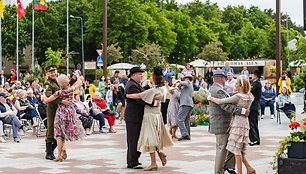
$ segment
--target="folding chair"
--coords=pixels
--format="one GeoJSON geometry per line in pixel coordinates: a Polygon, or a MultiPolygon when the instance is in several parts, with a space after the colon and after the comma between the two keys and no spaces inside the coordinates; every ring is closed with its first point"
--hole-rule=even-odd
{"type": "Polygon", "coordinates": [[[37,137],[39,137],[41,131],[42,133],[42,129],[45,129],[43,130],[47,129],[45,125],[46,124],[44,124],[47,119],[47,117],[43,119],[42,118],[38,109],[38,104],[35,104],[35,109],[37,113],[38,123],[38,128],[36,134],[37,137]]]}

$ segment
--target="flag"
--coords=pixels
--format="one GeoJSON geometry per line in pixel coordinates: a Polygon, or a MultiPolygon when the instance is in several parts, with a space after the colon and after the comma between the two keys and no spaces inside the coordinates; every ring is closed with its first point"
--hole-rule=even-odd
{"type": "Polygon", "coordinates": [[[3,20],[4,19],[3,10],[4,12],[5,5],[3,1],[1,0],[0,1],[0,16],[3,20]]]}
{"type": "Polygon", "coordinates": [[[48,7],[45,1],[46,0],[34,0],[33,3],[33,9],[36,10],[41,10],[45,11],[48,10],[48,7]]]}
{"type": "Polygon", "coordinates": [[[20,0],[17,0],[17,7],[16,11],[18,16],[18,19],[20,19],[27,14],[26,13],[26,12],[20,0]]]}

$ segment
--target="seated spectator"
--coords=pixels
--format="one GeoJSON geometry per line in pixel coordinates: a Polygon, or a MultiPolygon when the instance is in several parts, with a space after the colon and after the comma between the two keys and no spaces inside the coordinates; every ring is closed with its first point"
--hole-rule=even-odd
{"type": "Polygon", "coordinates": [[[232,72],[228,72],[227,75],[227,82],[226,80],[224,88],[225,90],[228,94],[233,94],[235,91],[235,86],[237,81],[238,80],[234,79],[233,73],[232,72]]]}
{"type": "Polygon", "coordinates": [[[204,81],[203,81],[199,90],[199,92],[201,95],[208,96],[209,92],[207,88],[208,86],[208,84],[204,81]]]}
{"type": "Polygon", "coordinates": [[[121,85],[120,83],[120,85],[115,81],[114,80],[113,87],[113,104],[116,109],[116,112],[119,113],[120,113],[120,119],[119,117],[120,122],[121,124],[123,119],[124,121],[125,99],[125,90],[122,83],[121,85]]]}
{"type": "Polygon", "coordinates": [[[24,88],[21,84],[21,82],[16,80],[14,85],[11,87],[15,90],[23,90],[24,88]]]}
{"type": "Polygon", "coordinates": [[[4,130],[3,123],[0,119],[0,143],[6,143],[6,140],[4,138],[4,130]]]}
{"type": "Polygon", "coordinates": [[[264,119],[265,113],[265,106],[269,106],[270,108],[271,119],[274,119],[275,115],[274,114],[274,105],[276,96],[276,92],[274,88],[271,86],[271,82],[266,80],[265,85],[262,89],[261,100],[260,98],[261,114],[261,119],[264,119]]]}
{"type": "Polygon", "coordinates": [[[14,104],[16,100],[15,93],[16,93],[14,89],[12,88],[11,87],[8,91],[8,99],[14,104]]]}
{"type": "MultiPolygon", "coordinates": [[[[38,112],[40,116],[41,120],[42,119],[41,121],[47,117],[46,112],[46,107],[44,103],[39,99],[41,98],[37,99],[34,95],[32,89],[28,89],[30,90],[27,90],[27,99],[32,106],[36,109],[36,112],[38,112]]],[[[45,120],[44,123],[45,127],[47,127],[47,120],[45,120]]]]}
{"type": "Polygon", "coordinates": [[[0,85],[0,92],[6,92],[3,87],[4,86],[0,85]]]}
{"type": "Polygon", "coordinates": [[[94,117],[90,116],[89,109],[86,107],[84,103],[80,101],[80,96],[78,94],[74,94],[74,99],[76,99],[72,102],[75,104],[75,108],[76,112],[79,116],[79,120],[80,119],[85,130],[86,131],[86,135],[90,135],[91,134],[90,129],[93,123],[93,118],[94,117]]]}
{"type": "Polygon", "coordinates": [[[103,126],[105,125],[104,116],[101,109],[98,107],[96,103],[92,102],[92,99],[90,95],[88,94],[87,98],[86,96],[86,101],[85,105],[88,109],[89,107],[89,112],[92,117],[96,120],[99,120],[99,132],[102,133],[107,133],[103,131],[103,126]]]}
{"type": "Polygon", "coordinates": [[[7,93],[10,88],[11,88],[9,82],[5,82],[4,85],[3,89],[7,91],[7,93]]]}
{"type": "Polygon", "coordinates": [[[10,101],[11,100],[7,100],[7,96],[8,97],[5,93],[0,93],[0,119],[3,123],[4,124],[8,124],[12,125],[13,135],[14,141],[18,143],[20,142],[20,135],[23,134],[24,134],[22,128],[23,130],[23,127],[21,123],[18,119],[17,114],[17,110],[10,101]]]}
{"type": "Polygon", "coordinates": [[[35,78],[30,82],[32,83],[30,83],[33,93],[36,97],[41,95],[43,90],[41,86],[39,84],[39,79],[35,78]]]}
{"type": "Polygon", "coordinates": [[[195,79],[194,84],[194,89],[195,91],[199,91],[200,88],[202,83],[204,82],[204,80],[202,76],[202,75],[199,74],[197,78],[195,79]]]}
{"type": "Polygon", "coordinates": [[[282,92],[278,97],[278,105],[281,110],[285,113],[287,117],[291,120],[293,116],[292,113],[296,111],[295,105],[292,102],[291,104],[291,99],[287,88],[285,87],[282,88],[282,92]]]}
{"type": "MultiPolygon", "coordinates": [[[[108,108],[111,108],[109,109],[114,110],[113,95],[113,87],[114,89],[113,85],[110,85],[108,89],[107,87],[107,91],[105,97],[105,98],[108,108]]],[[[102,99],[102,94],[101,97],[102,99]]],[[[116,81],[115,83],[117,83],[116,81]]]]}
{"type": "Polygon", "coordinates": [[[32,122],[33,129],[33,133],[35,133],[35,131],[38,125],[37,117],[37,113],[35,107],[31,105],[29,101],[27,100],[26,95],[26,91],[22,90],[18,92],[18,98],[15,102],[15,104],[14,104],[18,112],[17,115],[20,119],[24,119],[29,120],[32,122]]]}
{"type": "Polygon", "coordinates": [[[109,133],[116,133],[113,128],[113,127],[115,123],[116,118],[116,114],[113,112],[108,108],[107,107],[106,101],[105,100],[101,98],[101,96],[100,92],[96,92],[94,95],[94,97],[93,102],[96,103],[98,107],[102,109],[104,116],[108,121],[110,127],[109,129],[109,133]]]}

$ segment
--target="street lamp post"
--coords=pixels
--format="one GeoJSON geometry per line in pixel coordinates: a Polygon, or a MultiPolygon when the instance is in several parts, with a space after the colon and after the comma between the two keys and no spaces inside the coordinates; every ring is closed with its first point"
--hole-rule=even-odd
{"type": "MultiPolygon", "coordinates": [[[[280,9],[280,0],[276,0],[276,83],[280,77],[281,73],[281,66],[280,62],[281,52],[281,24],[280,9]]],[[[279,91],[279,87],[280,86],[276,85],[276,91],[279,91]]]]}
{"type": "Polygon", "coordinates": [[[66,24],[67,22],[66,27],[66,43],[67,41],[66,48],[67,58],[66,62],[67,60],[66,65],[66,72],[68,77],[69,71],[69,0],[67,0],[66,3],[66,24]]]}
{"type": "Polygon", "coordinates": [[[81,42],[82,48],[81,48],[82,50],[82,73],[85,78],[85,69],[84,54],[84,46],[83,31],[83,21],[82,17],[70,15],[71,18],[80,19],[81,25],[81,38],[82,38],[81,40],[82,44],[81,42]]]}

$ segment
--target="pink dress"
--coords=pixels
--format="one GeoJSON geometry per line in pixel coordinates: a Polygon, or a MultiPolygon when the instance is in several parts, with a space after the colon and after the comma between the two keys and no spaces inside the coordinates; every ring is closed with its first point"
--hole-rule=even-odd
{"type": "MultiPolygon", "coordinates": [[[[75,141],[85,136],[85,132],[81,124],[81,122],[78,118],[78,116],[74,107],[74,105],[72,102],[68,105],[64,105],[60,104],[57,109],[56,111],[54,123],[54,136],[55,138],[60,137],[68,141],[75,141]]],[[[64,100],[67,99],[71,99],[72,101],[73,96],[73,92],[76,88],[72,86],[67,89],[63,90],[60,90],[54,93],[54,96],[57,96],[64,100]]]]}
{"type": "MultiPolygon", "coordinates": [[[[227,150],[231,152],[235,155],[245,155],[246,153],[246,148],[248,144],[249,136],[249,124],[248,117],[247,117],[243,115],[234,115],[231,122],[230,127],[230,129],[228,141],[226,148],[227,150]]],[[[251,93],[247,94],[238,93],[228,98],[221,99],[217,99],[216,102],[218,104],[223,104],[228,103],[237,104],[237,106],[240,106],[244,108],[250,108],[251,103],[254,99],[253,95],[251,93]]]]}

